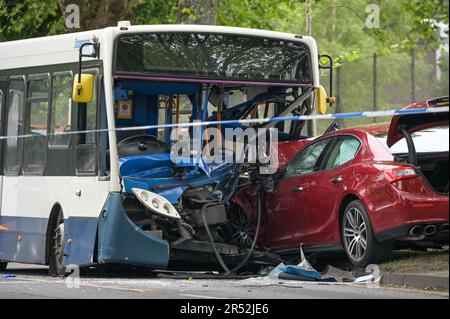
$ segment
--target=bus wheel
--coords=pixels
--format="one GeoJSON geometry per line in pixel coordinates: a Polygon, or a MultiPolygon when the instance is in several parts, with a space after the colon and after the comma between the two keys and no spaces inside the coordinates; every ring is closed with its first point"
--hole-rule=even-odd
{"type": "Polygon", "coordinates": [[[0,262],[0,271],[5,271],[7,267],[7,264],[9,263],[5,262],[0,262]]]}
{"type": "Polygon", "coordinates": [[[65,234],[64,233],[64,220],[61,211],[58,216],[57,221],[55,227],[52,231],[51,243],[50,248],[51,246],[49,265],[49,272],[51,276],[65,276],[65,268],[63,265],[65,234]]]}

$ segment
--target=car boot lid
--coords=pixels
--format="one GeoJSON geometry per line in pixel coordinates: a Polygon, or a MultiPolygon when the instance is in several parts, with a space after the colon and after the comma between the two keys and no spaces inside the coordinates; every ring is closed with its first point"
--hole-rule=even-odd
{"type": "MultiPolygon", "coordinates": [[[[430,112],[430,113],[399,115],[393,117],[389,129],[387,139],[387,146],[392,147],[393,145],[404,137],[402,130],[405,129],[411,134],[415,132],[434,127],[448,125],[449,121],[449,116],[447,112],[442,112],[436,113],[430,112]]],[[[404,108],[405,110],[412,109],[443,107],[449,107],[449,96],[443,97],[412,104],[404,108]]]]}

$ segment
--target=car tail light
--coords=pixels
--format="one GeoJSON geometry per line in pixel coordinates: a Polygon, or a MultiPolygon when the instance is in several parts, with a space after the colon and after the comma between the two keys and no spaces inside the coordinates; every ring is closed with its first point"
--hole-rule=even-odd
{"type": "Polygon", "coordinates": [[[387,180],[392,183],[397,181],[406,179],[416,177],[417,175],[415,171],[412,167],[404,166],[390,166],[383,169],[384,174],[387,180]]]}

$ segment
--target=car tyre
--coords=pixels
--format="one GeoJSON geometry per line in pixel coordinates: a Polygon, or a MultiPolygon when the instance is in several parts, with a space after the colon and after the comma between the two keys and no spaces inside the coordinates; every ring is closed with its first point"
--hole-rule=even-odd
{"type": "Polygon", "coordinates": [[[362,202],[358,200],[354,200],[347,205],[344,212],[341,223],[341,232],[343,244],[347,257],[354,266],[359,267],[365,267],[370,264],[374,264],[379,263],[387,259],[391,256],[393,247],[391,244],[383,244],[378,242],[375,237],[373,231],[368,214],[362,202]]]}
{"type": "Polygon", "coordinates": [[[51,234],[50,249],[49,270],[49,274],[54,277],[59,276],[65,276],[65,267],[63,266],[64,248],[64,241],[65,243],[64,236],[65,236],[64,229],[64,220],[62,212],[60,211],[57,218],[57,222],[55,223],[51,234]]]}

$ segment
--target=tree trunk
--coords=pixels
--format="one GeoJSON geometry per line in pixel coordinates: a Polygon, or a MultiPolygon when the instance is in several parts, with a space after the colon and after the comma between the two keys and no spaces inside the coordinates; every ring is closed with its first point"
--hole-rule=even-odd
{"type": "Polygon", "coordinates": [[[100,0],[96,1],[76,0],[58,0],[59,7],[63,14],[63,16],[66,16],[66,6],[73,4],[78,5],[80,12],[80,28],[71,30],[76,32],[101,28],[112,26],[116,26],[118,21],[125,20],[134,20],[133,7],[140,2],[137,0],[100,0]]]}
{"type": "Polygon", "coordinates": [[[217,16],[218,0],[179,0],[179,8],[178,23],[191,24],[212,25],[216,25],[217,16]]]}

